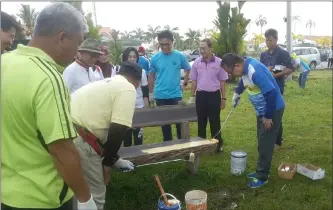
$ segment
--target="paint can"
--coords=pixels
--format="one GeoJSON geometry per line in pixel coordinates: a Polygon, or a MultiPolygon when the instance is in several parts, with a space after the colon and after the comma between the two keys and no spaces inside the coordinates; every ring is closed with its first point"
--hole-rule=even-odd
{"type": "Polygon", "coordinates": [[[167,193],[164,194],[168,197],[170,197],[173,199],[168,199],[168,202],[171,203],[172,201],[173,205],[167,206],[161,198],[162,198],[162,194],[158,200],[158,210],[181,210],[181,206],[180,202],[176,197],[171,194],[167,193]]]}
{"type": "Polygon", "coordinates": [[[237,150],[239,151],[232,151],[231,154],[231,174],[236,176],[241,175],[244,171],[245,173],[247,162],[247,153],[243,151],[237,150]]]}
{"type": "Polygon", "coordinates": [[[207,210],[207,193],[203,191],[199,190],[194,190],[187,192],[185,195],[186,209],[189,210],[207,210]]]}

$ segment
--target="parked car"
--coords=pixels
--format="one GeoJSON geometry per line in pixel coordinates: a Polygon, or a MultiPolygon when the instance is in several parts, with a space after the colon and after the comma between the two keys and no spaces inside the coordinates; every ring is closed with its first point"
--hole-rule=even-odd
{"type": "Polygon", "coordinates": [[[184,54],[189,62],[192,61],[193,61],[197,58],[200,57],[200,54],[198,50],[194,50],[189,53],[185,53],[184,51],[184,54]]]}
{"type": "Polygon", "coordinates": [[[312,69],[316,69],[316,66],[320,64],[321,62],[321,56],[319,51],[318,48],[314,47],[293,47],[293,53],[294,51],[296,55],[302,58],[307,61],[307,63],[310,67],[312,69]]]}
{"type": "Polygon", "coordinates": [[[325,49],[319,49],[321,62],[327,62],[328,60],[328,51],[325,49]]]}

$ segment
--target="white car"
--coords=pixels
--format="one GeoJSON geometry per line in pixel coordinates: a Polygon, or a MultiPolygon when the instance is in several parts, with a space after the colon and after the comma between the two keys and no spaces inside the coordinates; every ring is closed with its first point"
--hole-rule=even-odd
{"type": "Polygon", "coordinates": [[[302,58],[307,61],[307,63],[310,67],[312,69],[316,69],[316,66],[320,64],[321,62],[320,54],[319,50],[315,47],[293,47],[292,50],[298,56],[302,58]]]}

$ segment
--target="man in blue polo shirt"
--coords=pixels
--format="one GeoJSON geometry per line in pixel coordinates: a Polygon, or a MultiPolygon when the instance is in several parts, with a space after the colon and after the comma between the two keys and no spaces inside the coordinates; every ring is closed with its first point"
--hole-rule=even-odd
{"type": "MultiPolygon", "coordinates": [[[[291,57],[288,52],[281,48],[277,45],[278,37],[278,32],[274,29],[269,29],[265,32],[266,44],[268,50],[262,53],[260,57],[260,62],[264,64],[273,74],[276,81],[279,86],[282,96],[284,92],[285,82],[285,78],[293,72],[293,65],[291,57]]],[[[279,134],[276,141],[276,149],[280,149],[283,139],[282,135],[283,131],[282,122],[280,127],[279,134]]]]}
{"type": "Polygon", "coordinates": [[[139,65],[143,68],[141,69],[144,69],[146,74],[148,75],[149,67],[150,64],[148,59],[145,56],[146,52],[144,47],[142,46],[141,45],[138,49],[139,57],[139,62],[138,60],[139,65]]]}
{"type": "Polygon", "coordinates": [[[256,172],[248,174],[248,178],[252,179],[247,186],[251,188],[256,188],[260,187],[268,181],[269,174],[274,146],[280,126],[285,106],[284,100],[277,83],[267,68],[255,59],[249,58],[243,58],[234,54],[226,54],[222,59],[221,66],[225,71],[234,76],[241,77],[240,81],[236,89],[232,99],[234,108],[240,103],[240,95],[246,90],[248,94],[249,98],[255,109],[257,117],[257,127],[258,149],[258,153],[259,155],[257,163],[256,172]]]}
{"type": "MultiPolygon", "coordinates": [[[[191,67],[186,58],[185,55],[178,51],[172,49],[173,43],[173,36],[172,32],[168,30],[163,30],[158,35],[158,40],[161,51],[155,54],[151,59],[148,82],[149,86],[149,95],[150,105],[154,104],[156,99],[156,106],[171,105],[177,105],[180,100],[182,100],[182,89],[187,86],[189,75],[189,71],[191,67]],[[180,72],[182,68],[186,71],[185,75],[183,87],[181,88],[180,81],[180,72]]],[[[166,141],[172,140],[171,125],[162,126],[163,140],[166,141]]],[[[177,124],[177,138],[180,139],[181,137],[180,124],[177,124]]]]}

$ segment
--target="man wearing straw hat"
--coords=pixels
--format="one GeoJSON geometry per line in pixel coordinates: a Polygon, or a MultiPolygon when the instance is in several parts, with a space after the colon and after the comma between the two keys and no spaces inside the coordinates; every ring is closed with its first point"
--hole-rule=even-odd
{"type": "Polygon", "coordinates": [[[91,82],[99,80],[104,79],[102,70],[95,65],[100,56],[104,54],[101,50],[100,46],[97,40],[89,38],[88,37],[81,45],[78,50],[78,58],[64,70],[63,75],[65,83],[71,94],[72,93],[83,86],[91,82]]]}

